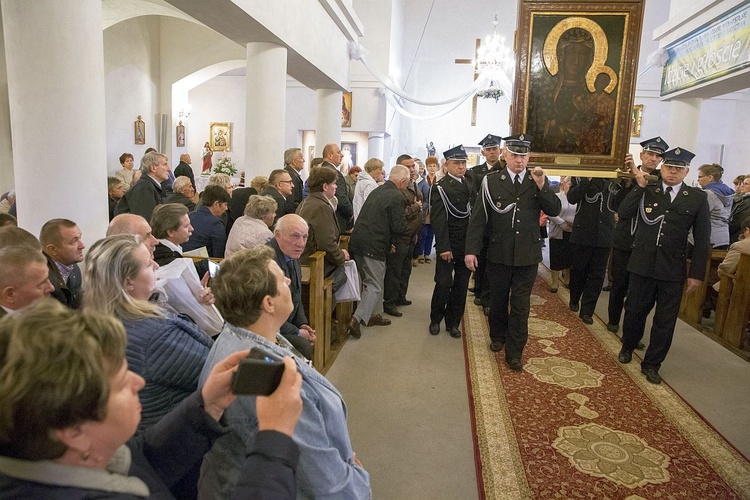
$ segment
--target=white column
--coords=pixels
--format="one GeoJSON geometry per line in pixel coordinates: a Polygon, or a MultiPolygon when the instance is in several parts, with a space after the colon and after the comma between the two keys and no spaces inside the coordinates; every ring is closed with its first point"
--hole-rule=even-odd
{"type": "Polygon", "coordinates": [[[320,155],[325,145],[331,143],[340,144],[341,140],[342,102],[342,91],[327,89],[319,89],[317,92],[317,112],[316,135],[316,152],[320,155]]]}
{"type": "MultiPolygon", "coordinates": [[[[384,133],[369,133],[368,138],[368,152],[369,158],[377,158],[383,160],[384,152],[385,140],[384,133]]],[[[365,162],[360,161],[361,165],[365,162]]]]}
{"type": "Polygon", "coordinates": [[[287,48],[271,43],[256,42],[247,44],[247,76],[246,81],[247,95],[246,100],[245,175],[246,183],[256,175],[268,174],[274,169],[283,168],[283,162],[286,101],[287,48]]]}
{"type": "Polygon", "coordinates": [[[695,153],[696,149],[698,133],[698,128],[700,120],[702,99],[697,98],[681,99],[678,98],[670,101],[670,119],[669,117],[670,128],[666,138],[671,147],[683,147],[695,153]]]}
{"type": "MultiPolygon", "coordinates": [[[[60,216],[75,221],[82,230],[84,241],[89,244],[104,236],[108,222],[105,106],[102,19],[102,0],[2,0],[2,6],[15,177],[20,225],[36,235],[46,220],[60,216]]],[[[133,127],[132,123],[121,126],[133,127]]]]}
{"type": "Polygon", "coordinates": [[[4,38],[2,32],[2,13],[0,13],[0,159],[0,193],[3,193],[14,187],[13,156],[11,145],[11,130],[9,116],[8,85],[5,57],[5,51],[4,38]]]}

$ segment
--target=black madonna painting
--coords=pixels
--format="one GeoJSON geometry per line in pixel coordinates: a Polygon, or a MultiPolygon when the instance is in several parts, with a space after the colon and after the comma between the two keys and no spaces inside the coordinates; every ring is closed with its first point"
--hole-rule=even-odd
{"type": "Polygon", "coordinates": [[[601,169],[622,165],[615,158],[624,157],[630,135],[630,118],[639,43],[641,2],[523,2],[519,14],[519,44],[517,54],[518,70],[515,83],[513,131],[533,136],[531,163],[578,167],[585,166],[601,169]]]}

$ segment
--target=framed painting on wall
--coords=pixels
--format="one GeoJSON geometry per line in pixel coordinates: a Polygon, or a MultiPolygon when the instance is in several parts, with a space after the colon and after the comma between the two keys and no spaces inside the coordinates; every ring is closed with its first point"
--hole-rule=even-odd
{"type": "Polygon", "coordinates": [[[180,120],[176,128],[176,147],[185,147],[185,127],[180,120]]]}
{"type": "Polygon", "coordinates": [[[145,123],[142,119],[141,115],[138,115],[137,119],[134,123],[134,143],[137,145],[145,145],[145,123]]]}
{"type": "Polygon", "coordinates": [[[643,10],[643,0],[628,0],[578,1],[522,0],[519,8],[515,82],[511,128],[514,134],[524,133],[533,137],[529,166],[542,166],[552,173],[582,175],[596,171],[597,175],[613,177],[627,151],[631,129],[633,103],[643,10]]]}
{"type": "Polygon", "coordinates": [[[641,137],[641,128],[643,109],[643,105],[635,105],[632,110],[631,125],[631,137],[641,137]]]}
{"type": "Polygon", "coordinates": [[[352,105],[352,92],[344,92],[342,95],[342,127],[351,127],[352,105]]]}
{"type": "Polygon", "coordinates": [[[209,141],[211,149],[214,151],[231,151],[231,123],[227,122],[210,122],[210,137],[209,141]]]}
{"type": "Polygon", "coordinates": [[[357,165],[357,142],[341,142],[341,150],[343,157],[340,165],[344,172],[348,172],[349,168],[353,166],[357,165]]]}

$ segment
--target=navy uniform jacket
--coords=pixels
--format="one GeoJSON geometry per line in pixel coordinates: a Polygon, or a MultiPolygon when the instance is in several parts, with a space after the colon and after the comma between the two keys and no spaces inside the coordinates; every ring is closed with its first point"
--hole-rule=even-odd
{"type": "Polygon", "coordinates": [[[486,161],[467,170],[466,177],[471,179],[474,189],[474,196],[472,200],[472,204],[474,203],[484,178],[489,172],[503,169],[506,165],[504,158],[500,157],[497,163],[492,167],[489,166],[486,161]]]}
{"type": "MultiPolygon", "coordinates": [[[[635,218],[621,219],[618,214],[619,219],[616,223],[613,232],[612,247],[620,250],[631,251],[634,238],[635,218]]],[[[635,181],[628,187],[621,186],[614,199],[614,205],[615,211],[619,210],[619,206],[635,185],[635,181]]]]}
{"type": "Polygon", "coordinates": [[[611,181],[599,178],[574,177],[567,195],[568,203],[577,205],[570,242],[581,245],[594,247],[607,248],[612,246],[614,223],[614,202],[615,194],[619,187],[611,181]]]}
{"type": "Polygon", "coordinates": [[[620,206],[618,213],[622,219],[637,217],[637,222],[632,252],[627,271],[664,281],[683,281],[688,277],[700,280],[705,278],[706,263],[710,253],[710,241],[711,227],[707,196],[702,190],[682,184],[674,187],[678,190],[673,202],[666,203],[662,183],[658,182],[643,188],[636,185],[625,198],[620,206]],[[693,229],[694,247],[690,272],[686,271],[686,253],[688,241],[688,232],[693,229]]]}
{"type": "Polygon", "coordinates": [[[479,255],[483,245],[482,239],[488,237],[487,261],[508,266],[526,266],[536,264],[542,261],[542,242],[539,228],[540,210],[549,216],[557,216],[561,210],[561,200],[549,189],[549,182],[546,178],[544,186],[540,191],[528,170],[517,195],[513,183],[513,174],[506,169],[489,173],[484,179],[470,224],[466,242],[466,255],[479,255]]]}
{"type": "Polygon", "coordinates": [[[451,250],[455,259],[464,257],[464,251],[471,210],[471,200],[474,190],[471,179],[464,177],[462,183],[447,174],[431,187],[430,196],[430,220],[435,236],[437,255],[451,250]],[[449,204],[448,207],[440,194],[441,190],[449,204]]]}

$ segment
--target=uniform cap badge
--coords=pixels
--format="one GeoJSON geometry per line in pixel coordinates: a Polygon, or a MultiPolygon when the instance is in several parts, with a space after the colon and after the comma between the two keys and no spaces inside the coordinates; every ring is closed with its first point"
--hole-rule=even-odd
{"type": "Polygon", "coordinates": [[[674,151],[676,155],[681,155],[681,151],[680,148],[676,148],[678,149],[674,149],[676,150],[674,151]]]}
{"type": "Polygon", "coordinates": [[[645,207],[645,212],[647,213],[651,213],[653,209],[651,207],[647,207],[646,209],[645,207]]]}

